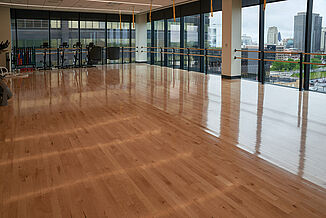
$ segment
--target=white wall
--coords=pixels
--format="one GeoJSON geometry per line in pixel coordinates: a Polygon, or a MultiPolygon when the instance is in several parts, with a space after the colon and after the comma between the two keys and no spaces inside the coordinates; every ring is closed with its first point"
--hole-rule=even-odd
{"type": "Polygon", "coordinates": [[[222,46],[223,44],[222,51],[222,76],[232,77],[236,77],[241,76],[241,60],[235,60],[234,57],[237,53],[233,50],[237,49],[241,49],[241,45],[242,11],[242,0],[223,0],[222,3],[222,46]]]}
{"type": "Polygon", "coordinates": [[[136,47],[138,47],[138,52],[136,52],[136,62],[147,62],[147,53],[143,52],[139,52],[142,51],[140,50],[147,51],[146,49],[141,49],[141,47],[147,47],[147,15],[145,14],[143,15],[137,15],[136,18],[136,47]]]}
{"type": "MultiPolygon", "coordinates": [[[[9,40],[11,42],[11,31],[10,12],[10,8],[4,7],[0,7],[0,42],[3,41],[9,40]]],[[[5,53],[1,53],[3,54],[0,54],[0,66],[5,66],[6,64],[6,62],[5,53]]],[[[10,52],[11,45],[10,43],[10,45],[8,48],[10,52]]]]}

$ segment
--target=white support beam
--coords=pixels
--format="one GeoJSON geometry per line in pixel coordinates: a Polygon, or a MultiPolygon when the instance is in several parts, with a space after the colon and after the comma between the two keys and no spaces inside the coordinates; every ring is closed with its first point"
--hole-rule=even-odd
{"type": "Polygon", "coordinates": [[[241,60],[235,60],[234,57],[236,54],[234,50],[241,48],[241,38],[242,30],[241,32],[242,24],[242,0],[223,0],[222,3],[222,77],[227,78],[237,78],[241,77],[241,60]]]}
{"type": "Polygon", "coordinates": [[[147,47],[147,15],[145,14],[143,15],[138,15],[134,18],[136,18],[136,47],[138,47],[138,52],[136,52],[136,62],[147,62],[147,53],[145,52],[140,52],[143,51],[147,51],[146,49],[142,49],[142,47],[147,47]]]}

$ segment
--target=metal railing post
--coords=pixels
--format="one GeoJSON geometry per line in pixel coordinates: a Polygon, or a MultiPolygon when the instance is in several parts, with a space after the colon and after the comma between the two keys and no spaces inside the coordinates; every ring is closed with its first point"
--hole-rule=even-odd
{"type": "Polygon", "coordinates": [[[163,65],[163,50],[161,46],[160,50],[161,48],[161,68],[163,65]]]}
{"type": "Polygon", "coordinates": [[[123,48],[124,47],[121,47],[122,55],[122,64],[124,64],[124,52],[122,51],[124,51],[123,48]]]}
{"type": "Polygon", "coordinates": [[[101,48],[101,54],[102,58],[101,56],[102,61],[102,65],[104,65],[104,48],[101,48]]]}
{"type": "Polygon", "coordinates": [[[265,75],[266,77],[265,68],[265,60],[264,62],[265,58],[265,55],[264,48],[261,52],[261,57],[262,67],[261,71],[262,69],[261,76],[261,83],[264,84],[265,82],[265,75]]]}
{"type": "Polygon", "coordinates": [[[299,85],[299,91],[302,91],[303,89],[303,54],[301,51],[300,56],[300,70],[299,85]]]}
{"type": "Polygon", "coordinates": [[[208,51],[209,50],[205,49],[205,74],[209,73],[208,72],[208,59],[207,54],[208,56],[208,51]]]}
{"type": "Polygon", "coordinates": [[[188,64],[187,68],[188,66],[188,71],[190,71],[190,52],[189,48],[187,48],[188,52],[187,51],[188,59],[188,63],[187,66],[188,64]]]}
{"type": "Polygon", "coordinates": [[[175,50],[173,47],[172,52],[172,60],[173,70],[175,66],[175,58],[174,54],[175,50]]]}
{"type": "Polygon", "coordinates": [[[59,48],[57,48],[57,65],[58,69],[60,65],[60,59],[59,52],[59,48]]]}

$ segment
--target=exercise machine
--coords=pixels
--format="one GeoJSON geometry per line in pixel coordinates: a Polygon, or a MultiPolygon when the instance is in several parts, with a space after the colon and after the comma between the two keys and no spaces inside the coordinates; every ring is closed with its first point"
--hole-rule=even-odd
{"type": "Polygon", "coordinates": [[[94,64],[98,64],[102,59],[102,47],[96,46],[95,46],[93,42],[90,42],[88,46],[86,46],[87,50],[87,67],[93,67],[94,64]]]}
{"type": "Polygon", "coordinates": [[[82,44],[79,42],[75,42],[77,43],[73,45],[74,50],[74,54],[73,67],[76,68],[81,66],[81,61],[82,57],[81,59],[82,51],[82,44]],[[77,67],[77,62],[80,65],[78,66],[77,67]]]}
{"type": "Polygon", "coordinates": [[[68,43],[67,42],[63,42],[62,45],[59,46],[58,51],[58,68],[59,68],[63,69],[68,67],[64,66],[64,62],[66,61],[65,56],[65,49],[69,48],[68,47],[68,43]]]}
{"type": "MultiPolygon", "coordinates": [[[[0,102],[0,106],[5,106],[8,104],[8,100],[13,96],[11,91],[4,81],[2,80],[6,77],[5,76],[10,74],[7,68],[5,67],[0,67],[0,102]]],[[[0,45],[0,54],[6,51],[6,50],[9,46],[10,42],[9,44],[8,40],[5,42],[1,42],[0,45]]]]}
{"type": "Polygon", "coordinates": [[[47,50],[49,49],[49,45],[48,42],[43,42],[42,46],[40,47],[43,48],[43,60],[40,62],[43,62],[43,67],[38,69],[43,70],[47,70],[51,69],[47,64],[47,50]]]}

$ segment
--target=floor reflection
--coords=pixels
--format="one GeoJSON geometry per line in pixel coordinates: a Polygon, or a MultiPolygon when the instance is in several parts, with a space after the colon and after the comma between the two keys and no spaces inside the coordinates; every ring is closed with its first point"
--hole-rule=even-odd
{"type": "MultiPolygon", "coordinates": [[[[43,109],[48,107],[50,112],[62,110],[60,105],[76,102],[82,108],[91,108],[104,103],[108,105],[114,99],[119,101],[119,95],[127,95],[129,102],[141,102],[159,109],[173,116],[199,125],[206,131],[220,139],[226,144],[236,146],[279,167],[321,186],[326,188],[326,149],[325,145],[326,137],[326,96],[318,93],[300,92],[296,90],[272,85],[261,85],[255,82],[243,80],[225,80],[216,75],[205,75],[199,73],[142,64],[121,66],[117,64],[87,69],[61,70],[32,73],[26,80],[9,80],[9,85],[15,94],[15,98],[7,110],[11,110],[14,116],[23,116],[33,111],[47,111],[43,109]],[[86,99],[92,99],[93,105],[84,103],[86,99]]],[[[0,110],[0,116],[10,120],[14,118],[4,116],[8,111],[0,110]]],[[[0,136],[0,140],[4,141],[9,132],[3,131],[0,136]]]]}

